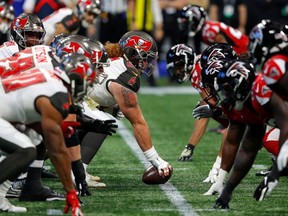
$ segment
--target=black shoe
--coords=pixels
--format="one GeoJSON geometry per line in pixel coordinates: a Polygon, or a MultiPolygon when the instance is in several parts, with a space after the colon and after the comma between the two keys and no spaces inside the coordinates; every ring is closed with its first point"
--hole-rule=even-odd
{"type": "Polygon", "coordinates": [[[43,187],[39,189],[29,188],[24,188],[21,192],[19,197],[19,201],[51,201],[66,200],[65,195],[57,193],[49,188],[43,187]]]}
{"type": "Polygon", "coordinates": [[[273,165],[268,169],[260,171],[255,174],[257,176],[266,176],[271,172],[273,165]]]}
{"type": "Polygon", "coordinates": [[[261,183],[258,186],[254,192],[254,193],[253,197],[258,201],[262,201],[263,199],[271,194],[273,190],[277,185],[278,184],[278,180],[274,178],[269,176],[265,176],[261,183]]]}
{"type": "Polygon", "coordinates": [[[220,198],[218,198],[215,203],[213,207],[215,209],[230,209],[228,203],[229,205],[229,201],[225,201],[220,198]]]}
{"type": "Polygon", "coordinates": [[[51,171],[44,168],[42,168],[41,177],[44,178],[58,178],[58,175],[54,173],[51,172],[51,171]]]}

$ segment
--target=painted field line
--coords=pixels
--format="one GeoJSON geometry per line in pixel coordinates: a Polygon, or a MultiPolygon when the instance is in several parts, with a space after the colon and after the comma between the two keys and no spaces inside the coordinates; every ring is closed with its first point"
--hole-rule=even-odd
{"type": "MultiPolygon", "coordinates": [[[[158,185],[161,189],[166,195],[171,202],[173,204],[174,204],[178,211],[180,215],[185,216],[196,216],[198,215],[193,208],[191,204],[188,203],[182,195],[173,184],[168,181],[167,183],[163,185],[158,185]]],[[[131,149],[142,164],[147,168],[151,165],[147,160],[142,151],[139,147],[135,138],[131,133],[127,127],[121,122],[117,120],[118,128],[118,132],[123,139],[126,143],[131,149]]]]}
{"type": "Polygon", "coordinates": [[[162,95],[170,94],[174,95],[181,94],[199,94],[199,93],[196,89],[191,86],[184,87],[178,86],[172,87],[174,86],[169,86],[171,87],[141,87],[139,91],[139,93],[144,95],[146,94],[157,95],[161,96],[162,95]]]}

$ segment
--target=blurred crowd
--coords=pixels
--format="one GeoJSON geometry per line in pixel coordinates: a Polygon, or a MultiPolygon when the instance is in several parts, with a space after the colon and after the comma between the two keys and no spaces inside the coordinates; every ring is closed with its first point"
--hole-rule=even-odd
{"type": "MultiPolygon", "coordinates": [[[[157,78],[162,77],[169,77],[166,67],[166,53],[171,46],[185,41],[179,32],[179,28],[177,24],[177,17],[182,8],[186,5],[191,4],[202,6],[208,11],[209,20],[220,21],[228,25],[238,29],[243,33],[248,34],[253,27],[263,19],[270,19],[284,24],[288,18],[288,3],[284,0],[201,0],[117,0],[104,0],[101,7],[102,12],[100,17],[92,28],[90,25],[85,34],[95,40],[99,40],[103,43],[108,41],[113,42],[118,42],[122,35],[129,30],[142,30],[152,35],[156,41],[159,52],[158,67],[153,76],[147,79],[149,86],[157,86],[157,78]]],[[[77,1],[59,0],[44,1],[38,0],[12,0],[6,1],[14,7],[16,16],[23,12],[31,12],[36,14],[42,19],[61,7],[69,7],[74,8],[77,1]]],[[[199,54],[206,47],[199,39],[195,38],[194,40],[189,42],[196,50],[199,54]]],[[[6,38],[3,36],[0,41],[3,42],[6,38]]]]}

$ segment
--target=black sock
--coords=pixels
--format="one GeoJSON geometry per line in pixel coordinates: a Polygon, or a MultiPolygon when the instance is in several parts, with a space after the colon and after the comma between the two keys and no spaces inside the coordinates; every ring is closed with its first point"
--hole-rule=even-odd
{"type": "Polygon", "coordinates": [[[105,139],[106,139],[107,135],[96,133],[91,133],[91,132],[87,134],[81,143],[81,156],[83,163],[84,163],[88,165],[94,157],[100,148],[105,139]]]}
{"type": "Polygon", "coordinates": [[[75,178],[75,182],[77,183],[78,182],[83,182],[86,178],[85,170],[83,164],[81,160],[80,159],[76,161],[73,161],[71,164],[73,173],[75,178]]]}

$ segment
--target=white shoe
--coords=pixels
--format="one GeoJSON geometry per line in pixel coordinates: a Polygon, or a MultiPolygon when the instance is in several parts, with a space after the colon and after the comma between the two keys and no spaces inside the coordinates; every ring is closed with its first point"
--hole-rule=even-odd
{"type": "Polygon", "coordinates": [[[12,205],[8,200],[8,199],[1,196],[0,197],[0,212],[10,212],[19,213],[23,213],[27,212],[27,209],[24,207],[20,207],[12,205]]]}
{"type": "Polygon", "coordinates": [[[106,188],[106,184],[102,182],[100,182],[94,181],[89,178],[86,178],[86,180],[88,187],[96,188],[98,189],[102,189],[106,188]]]}
{"type": "Polygon", "coordinates": [[[101,181],[100,177],[96,176],[93,176],[86,172],[86,180],[87,178],[90,179],[92,181],[100,182],[101,181]]]}

